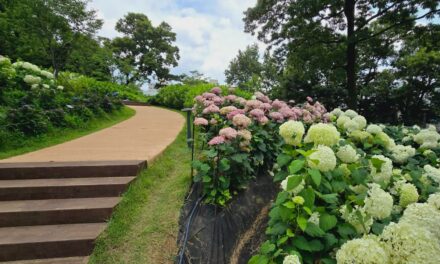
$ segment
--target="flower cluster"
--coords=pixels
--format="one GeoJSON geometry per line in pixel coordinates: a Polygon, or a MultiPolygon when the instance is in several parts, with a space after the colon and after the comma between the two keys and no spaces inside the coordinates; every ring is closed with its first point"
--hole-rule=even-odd
{"type": "MultiPolygon", "coordinates": [[[[255,176],[254,173],[264,166],[268,167],[273,163],[280,150],[281,137],[286,143],[294,146],[301,143],[305,132],[304,124],[311,124],[315,122],[327,122],[328,118],[325,106],[311,99],[301,105],[291,106],[286,102],[278,100],[273,100],[258,91],[250,100],[233,94],[222,95],[222,89],[215,87],[210,92],[206,92],[194,98],[193,112],[195,116],[194,122],[203,136],[207,149],[202,150],[206,155],[201,154],[201,159],[195,163],[196,174],[195,181],[203,182],[207,198],[206,202],[222,205],[231,198],[231,194],[244,187],[249,179],[255,176]],[[218,178],[222,181],[212,180],[218,178]]],[[[318,145],[336,144],[340,135],[332,124],[320,126],[313,128],[307,137],[318,145]],[[330,130],[334,133],[333,138],[325,137],[320,137],[319,133],[330,130]]],[[[322,150],[313,155],[318,159],[324,160],[317,166],[325,170],[330,170],[334,165],[326,163],[326,152],[322,150]]],[[[336,159],[332,151],[334,161],[336,159]]]]}
{"type": "MultiPolygon", "coordinates": [[[[252,260],[270,259],[274,263],[281,263],[294,252],[303,263],[332,262],[336,259],[337,263],[435,263],[436,259],[428,256],[440,256],[440,154],[439,135],[433,125],[426,128],[387,126],[380,124],[368,124],[365,118],[352,110],[335,109],[329,113],[330,122],[322,122],[309,125],[304,121],[287,121],[280,126],[279,133],[285,144],[272,171],[274,181],[281,182],[281,188],[269,215],[269,225],[266,231],[269,237],[268,243],[273,244],[273,251],[268,253],[262,252],[252,260]]],[[[273,108],[283,108],[282,103],[277,102],[273,108]]]]}

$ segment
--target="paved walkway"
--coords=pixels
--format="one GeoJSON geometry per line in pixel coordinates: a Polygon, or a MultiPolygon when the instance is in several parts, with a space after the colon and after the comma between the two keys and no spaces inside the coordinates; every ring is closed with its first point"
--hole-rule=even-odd
{"type": "Polygon", "coordinates": [[[129,106],[136,110],[136,114],[127,120],[105,129],[74,140],[40,150],[22,155],[2,160],[0,162],[37,162],[60,161],[76,161],[131,160],[144,160],[151,161],[165,149],[176,137],[181,130],[185,121],[182,115],[172,111],[156,107],[146,106],[129,106]]]}

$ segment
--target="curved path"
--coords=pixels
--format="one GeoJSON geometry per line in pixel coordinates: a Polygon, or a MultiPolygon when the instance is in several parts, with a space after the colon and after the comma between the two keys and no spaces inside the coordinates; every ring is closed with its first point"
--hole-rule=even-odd
{"type": "Polygon", "coordinates": [[[124,121],[113,126],[71,141],[36,151],[2,160],[0,160],[0,163],[25,162],[46,162],[55,161],[59,162],[68,161],[100,161],[123,160],[144,160],[151,161],[165,149],[168,145],[172,143],[181,130],[184,124],[184,120],[183,116],[175,112],[161,108],[148,106],[129,106],[137,111],[134,116],[124,121]]]}

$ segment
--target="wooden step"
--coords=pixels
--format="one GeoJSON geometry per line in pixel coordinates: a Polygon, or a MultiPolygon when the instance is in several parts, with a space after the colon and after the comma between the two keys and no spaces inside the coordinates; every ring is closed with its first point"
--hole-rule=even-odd
{"type": "Polygon", "coordinates": [[[125,190],[127,186],[136,177],[97,177],[93,178],[72,178],[50,179],[37,179],[15,180],[0,180],[0,201],[15,200],[55,199],[70,198],[103,197],[113,197],[118,196],[125,190]]]}
{"type": "Polygon", "coordinates": [[[10,227],[0,228],[0,261],[24,260],[29,259],[40,259],[79,256],[87,256],[91,254],[95,240],[98,236],[105,228],[106,223],[89,223],[85,224],[50,225],[34,226],[10,227]]]}
{"type": "Polygon", "coordinates": [[[80,256],[82,257],[76,257],[58,258],[40,259],[26,260],[12,261],[2,262],[0,263],[7,264],[87,264],[89,259],[89,257],[84,257],[80,256]]]}
{"type": "Polygon", "coordinates": [[[60,199],[36,200],[4,201],[0,202],[0,227],[17,226],[46,225],[78,223],[94,223],[106,221],[110,216],[114,207],[118,204],[121,199],[120,197],[99,197],[97,198],[82,198],[60,199]]]}
{"type": "Polygon", "coordinates": [[[142,169],[146,167],[146,161],[136,160],[123,161],[95,161],[73,162],[36,162],[0,163],[0,180],[27,179],[57,178],[100,177],[107,177],[125,175],[132,176],[136,176],[142,169]]]}

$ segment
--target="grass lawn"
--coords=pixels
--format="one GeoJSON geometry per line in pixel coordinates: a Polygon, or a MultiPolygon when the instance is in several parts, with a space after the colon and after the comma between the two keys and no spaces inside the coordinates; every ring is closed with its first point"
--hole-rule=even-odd
{"type": "Polygon", "coordinates": [[[73,129],[54,129],[46,134],[36,137],[23,140],[10,146],[4,147],[0,146],[0,159],[6,158],[37,150],[72,140],[111,126],[132,117],[136,111],[128,107],[125,107],[120,110],[104,116],[98,119],[94,119],[84,124],[84,127],[73,129]]]}
{"type": "Polygon", "coordinates": [[[178,230],[178,218],[184,198],[190,184],[190,166],[191,150],[187,148],[185,135],[186,127],[184,127],[176,139],[131,185],[113,214],[108,227],[98,239],[94,252],[90,259],[90,263],[102,264],[121,263],[149,263],[153,264],[172,263],[177,252],[176,241],[178,230]]]}

